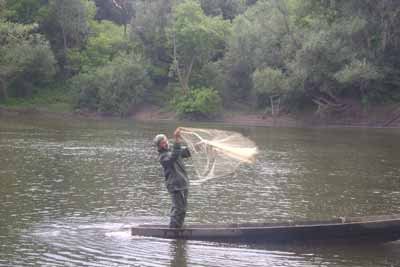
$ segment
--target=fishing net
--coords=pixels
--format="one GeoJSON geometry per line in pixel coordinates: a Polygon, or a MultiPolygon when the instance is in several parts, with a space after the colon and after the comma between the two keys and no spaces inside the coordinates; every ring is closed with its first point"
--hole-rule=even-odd
{"type": "Polygon", "coordinates": [[[197,182],[201,182],[214,178],[234,175],[241,163],[254,163],[257,152],[257,148],[254,142],[240,134],[235,132],[212,129],[186,128],[181,128],[181,137],[186,143],[190,151],[194,169],[199,179],[197,182]]]}

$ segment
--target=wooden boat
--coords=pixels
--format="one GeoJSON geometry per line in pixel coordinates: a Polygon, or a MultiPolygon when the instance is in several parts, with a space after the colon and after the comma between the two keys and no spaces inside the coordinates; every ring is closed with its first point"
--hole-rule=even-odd
{"type": "Polygon", "coordinates": [[[140,236],[175,239],[196,240],[219,242],[260,243],[291,243],[321,241],[319,242],[336,241],[347,242],[351,241],[362,242],[385,242],[394,241],[400,239],[400,215],[387,215],[385,216],[355,217],[340,217],[336,219],[328,221],[295,222],[279,223],[257,223],[206,225],[188,225],[180,229],[172,229],[164,225],[141,225],[131,228],[131,234],[135,236],[140,236]]]}

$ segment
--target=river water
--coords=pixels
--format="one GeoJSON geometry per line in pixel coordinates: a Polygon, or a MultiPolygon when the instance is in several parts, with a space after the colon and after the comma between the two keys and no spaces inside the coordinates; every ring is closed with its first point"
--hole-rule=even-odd
{"type": "MultiPolygon", "coordinates": [[[[159,132],[171,134],[177,125],[171,124],[146,124],[120,120],[91,121],[64,119],[47,119],[35,117],[0,118],[0,266],[232,266],[343,266],[400,267],[400,241],[380,245],[300,246],[265,246],[221,244],[217,243],[167,240],[129,236],[129,227],[140,223],[167,223],[170,200],[164,186],[156,151],[152,148],[152,138],[159,132]]],[[[255,165],[243,165],[235,177],[215,179],[190,187],[188,223],[228,223],[328,219],[340,216],[361,216],[391,214],[400,214],[400,129],[303,129],[226,126],[215,124],[192,124],[185,126],[208,127],[238,131],[256,141],[260,151],[255,165]]]]}

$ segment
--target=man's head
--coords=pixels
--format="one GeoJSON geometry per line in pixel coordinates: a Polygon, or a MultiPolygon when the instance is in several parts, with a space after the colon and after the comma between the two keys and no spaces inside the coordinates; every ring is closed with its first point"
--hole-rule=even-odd
{"type": "Polygon", "coordinates": [[[167,136],[163,134],[157,134],[153,141],[155,146],[156,146],[158,150],[168,149],[169,145],[167,136]]]}

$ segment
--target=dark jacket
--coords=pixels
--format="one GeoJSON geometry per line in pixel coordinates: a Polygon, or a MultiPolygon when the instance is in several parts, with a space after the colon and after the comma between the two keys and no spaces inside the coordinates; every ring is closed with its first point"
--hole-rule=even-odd
{"type": "Polygon", "coordinates": [[[168,191],[171,192],[188,189],[189,181],[188,177],[182,158],[190,157],[190,153],[188,149],[181,147],[180,143],[175,143],[172,150],[163,150],[159,151],[159,160],[162,166],[163,166],[163,170],[165,178],[165,183],[168,191]]]}

